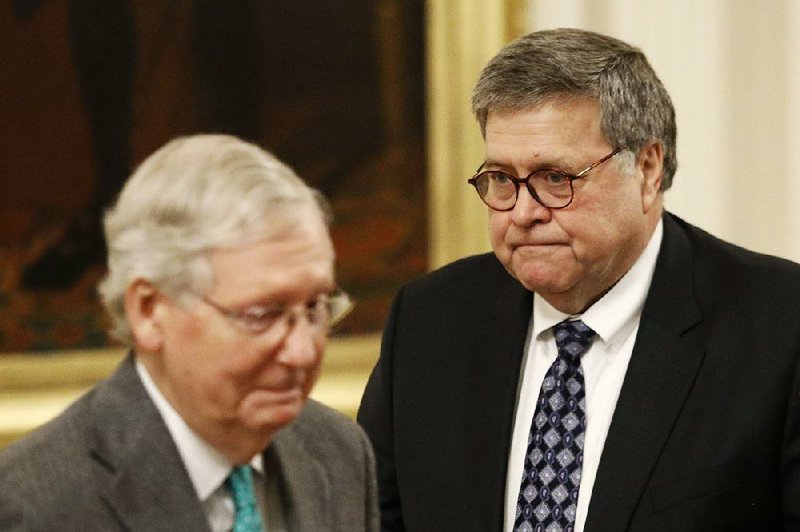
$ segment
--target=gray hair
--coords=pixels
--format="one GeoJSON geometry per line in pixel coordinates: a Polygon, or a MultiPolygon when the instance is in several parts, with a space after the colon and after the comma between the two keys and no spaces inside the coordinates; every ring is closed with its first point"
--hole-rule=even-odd
{"type": "Polygon", "coordinates": [[[472,96],[472,107],[484,135],[489,110],[517,111],[562,98],[588,97],[598,101],[602,132],[613,146],[626,148],[634,153],[653,141],[660,142],[665,153],[661,190],[668,190],[677,167],[675,114],[670,97],[641,50],[616,39],[592,32],[575,29],[555,29],[531,33],[508,44],[488,63],[481,73],[472,96]]]}
{"type": "Polygon", "coordinates": [[[109,335],[127,344],[132,343],[132,336],[125,312],[125,292],[135,279],[145,279],[167,294],[178,297],[190,292],[206,294],[214,282],[207,252],[215,249],[238,247],[268,237],[281,235],[307,220],[309,216],[318,216],[329,224],[329,211],[322,195],[310,188],[286,165],[259,147],[229,135],[197,135],[175,139],[156,151],[139,166],[125,185],[115,205],[107,211],[104,221],[105,234],[108,251],[108,273],[99,286],[100,295],[112,322],[109,335]]]}

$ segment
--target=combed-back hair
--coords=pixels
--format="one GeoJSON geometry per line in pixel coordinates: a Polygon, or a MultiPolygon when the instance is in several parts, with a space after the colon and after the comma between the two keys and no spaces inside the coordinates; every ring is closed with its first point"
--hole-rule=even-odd
{"type": "Polygon", "coordinates": [[[125,294],[129,285],[137,279],[147,280],[160,290],[178,298],[190,292],[204,294],[211,290],[213,281],[208,255],[211,250],[237,247],[266,238],[279,236],[317,216],[329,223],[329,210],[321,194],[306,185],[289,167],[261,148],[229,135],[196,135],[174,139],[154,153],[137,168],[123,188],[117,201],[105,214],[104,225],[108,254],[108,273],[99,286],[100,295],[112,322],[109,335],[127,344],[132,344],[132,337],[125,313],[125,294]]]}

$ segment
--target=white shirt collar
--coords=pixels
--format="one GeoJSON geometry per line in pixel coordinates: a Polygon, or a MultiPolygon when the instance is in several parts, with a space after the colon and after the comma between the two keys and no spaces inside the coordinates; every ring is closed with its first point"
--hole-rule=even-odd
{"type": "MultiPolygon", "coordinates": [[[[636,325],[650,286],[663,236],[663,223],[660,219],[648,244],[640,256],[626,274],[599,300],[578,317],[594,330],[602,341],[611,346],[615,343],[624,339],[636,325]]],[[[556,309],[539,295],[534,292],[533,303],[533,339],[553,327],[557,323],[574,316],[566,314],[556,309]]]]}
{"type": "MultiPolygon", "coordinates": [[[[200,501],[204,501],[217,490],[229,475],[232,465],[225,456],[195,433],[187,424],[162,394],[142,363],[137,358],[136,365],[137,371],[148,394],[160,413],[176,445],[200,501]]],[[[264,474],[262,454],[258,453],[251,461],[251,465],[262,475],[264,474]]]]}

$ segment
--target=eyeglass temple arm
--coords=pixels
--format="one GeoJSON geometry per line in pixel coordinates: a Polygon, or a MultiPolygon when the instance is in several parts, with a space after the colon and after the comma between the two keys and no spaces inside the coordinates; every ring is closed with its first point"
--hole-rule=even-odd
{"type": "Polygon", "coordinates": [[[606,156],[592,164],[574,176],[572,179],[577,179],[582,177],[588,172],[610,159],[625,149],[624,147],[619,147],[606,156]]]}

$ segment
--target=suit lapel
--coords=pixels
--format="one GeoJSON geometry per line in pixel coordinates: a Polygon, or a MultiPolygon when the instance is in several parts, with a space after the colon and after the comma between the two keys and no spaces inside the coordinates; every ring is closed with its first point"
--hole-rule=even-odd
{"type": "Polygon", "coordinates": [[[495,301],[487,301],[488,323],[497,325],[488,328],[476,344],[474,350],[466,360],[469,391],[467,408],[456,410],[465,413],[465,432],[469,437],[465,444],[467,452],[465,477],[462,481],[465,488],[464,494],[471,517],[464,520],[471,530],[501,530],[504,512],[506,477],[521,360],[532,309],[532,295],[510,276],[505,275],[495,301]]]}
{"type": "Polygon", "coordinates": [[[691,246],[686,236],[669,214],[664,216],[664,236],[651,287],[644,308],[633,352],[608,433],[594,485],[585,528],[586,532],[626,530],[662,450],[690,390],[704,355],[704,349],[689,340],[684,333],[701,321],[701,312],[694,296],[691,246]]]}
{"type": "Polygon", "coordinates": [[[100,494],[126,529],[133,530],[209,530],[207,521],[176,447],[155,406],[147,395],[136,372],[131,355],[110,379],[97,392],[92,404],[92,417],[95,421],[92,435],[91,452],[98,465],[96,479],[100,494]]]}
{"type": "Polygon", "coordinates": [[[332,530],[329,508],[331,501],[331,486],[326,469],[312,453],[306,451],[302,438],[298,437],[291,426],[282,430],[265,453],[265,463],[269,471],[275,472],[278,476],[283,498],[283,506],[285,523],[288,530],[332,530]]]}

